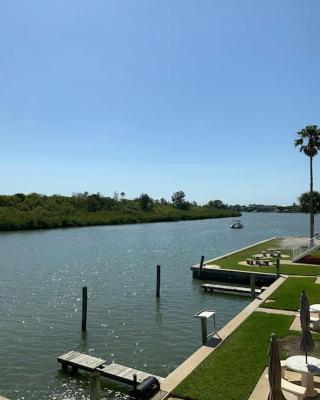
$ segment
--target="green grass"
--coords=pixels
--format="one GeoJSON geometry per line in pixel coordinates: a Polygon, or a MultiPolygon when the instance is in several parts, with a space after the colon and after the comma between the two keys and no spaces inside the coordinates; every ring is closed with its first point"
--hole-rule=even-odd
{"type": "Polygon", "coordinates": [[[315,285],[315,278],[303,278],[289,277],[267,300],[276,300],[271,303],[265,303],[261,306],[267,308],[289,310],[294,311],[299,309],[299,304],[301,291],[305,289],[310,304],[320,303],[320,285],[315,285]]]}
{"type": "Polygon", "coordinates": [[[275,332],[278,337],[283,337],[297,334],[288,331],[294,317],[283,315],[269,314],[256,312],[249,317],[219,348],[212,353],[179,385],[174,389],[173,394],[184,397],[188,397],[199,400],[247,400],[268,362],[268,350],[271,332],[275,332]]]}
{"type": "MultiPolygon", "coordinates": [[[[279,239],[273,239],[264,243],[253,246],[247,249],[243,250],[231,255],[222,257],[212,262],[212,264],[219,265],[221,268],[255,272],[276,273],[275,266],[265,266],[261,267],[257,266],[241,265],[237,264],[241,261],[245,261],[247,258],[251,258],[253,255],[261,253],[261,251],[270,248],[279,248],[279,239]]],[[[316,276],[320,274],[320,267],[307,265],[308,264],[300,265],[295,265],[285,264],[286,259],[282,258],[280,265],[280,272],[287,275],[295,275],[312,276],[316,276]]]]}

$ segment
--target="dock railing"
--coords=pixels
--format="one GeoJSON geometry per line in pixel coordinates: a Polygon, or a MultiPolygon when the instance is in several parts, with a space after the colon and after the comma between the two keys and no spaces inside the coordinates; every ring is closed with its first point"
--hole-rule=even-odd
{"type": "Polygon", "coordinates": [[[292,250],[292,261],[295,262],[319,248],[320,248],[320,233],[315,234],[312,238],[308,240],[303,244],[297,247],[292,250]]]}
{"type": "Polygon", "coordinates": [[[290,257],[291,260],[292,258],[292,250],[293,252],[292,248],[285,248],[279,247],[279,252],[280,250],[281,255],[286,255],[290,257]]]}

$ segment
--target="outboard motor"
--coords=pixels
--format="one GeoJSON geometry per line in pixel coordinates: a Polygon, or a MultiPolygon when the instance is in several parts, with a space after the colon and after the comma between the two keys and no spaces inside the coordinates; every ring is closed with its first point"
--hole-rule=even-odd
{"type": "Polygon", "coordinates": [[[143,381],[139,384],[137,385],[136,389],[132,390],[130,393],[131,396],[138,400],[147,400],[149,399],[160,390],[160,383],[157,378],[153,377],[155,376],[150,376],[143,381]]]}

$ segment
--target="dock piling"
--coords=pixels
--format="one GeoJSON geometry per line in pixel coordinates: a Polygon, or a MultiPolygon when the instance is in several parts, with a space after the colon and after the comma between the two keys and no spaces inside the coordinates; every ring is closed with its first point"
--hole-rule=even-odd
{"type": "Polygon", "coordinates": [[[255,286],[255,276],[254,274],[250,274],[250,279],[251,295],[252,299],[255,299],[256,295],[255,286]]]}
{"type": "Polygon", "coordinates": [[[87,329],[87,287],[83,287],[82,290],[82,332],[85,332],[87,329]]]}
{"type": "Polygon", "coordinates": [[[137,374],[133,374],[133,394],[136,399],[137,389],[137,374]]]}
{"type": "Polygon", "coordinates": [[[160,265],[157,265],[157,270],[156,287],[156,297],[159,298],[160,296],[160,283],[161,269],[160,265]]]}
{"type": "Polygon", "coordinates": [[[278,279],[280,275],[280,259],[278,256],[276,259],[276,275],[278,279]]]}
{"type": "Polygon", "coordinates": [[[201,274],[203,266],[204,261],[204,257],[202,254],[200,264],[199,266],[200,270],[200,274],[201,274]]]}
{"type": "Polygon", "coordinates": [[[69,368],[68,370],[68,364],[64,363],[62,363],[61,366],[63,371],[68,372],[69,368]]]}
{"type": "Polygon", "coordinates": [[[90,400],[99,400],[101,396],[100,373],[96,371],[95,371],[91,373],[90,382],[90,400]]]}

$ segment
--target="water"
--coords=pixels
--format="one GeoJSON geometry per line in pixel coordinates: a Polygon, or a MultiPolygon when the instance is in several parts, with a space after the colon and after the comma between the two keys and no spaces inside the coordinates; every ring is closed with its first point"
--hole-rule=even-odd
{"type": "MultiPolygon", "coordinates": [[[[249,299],[233,296],[204,294],[200,288],[200,282],[192,280],[190,267],[199,261],[202,254],[208,259],[273,236],[296,235],[308,235],[308,216],[301,214],[252,214],[243,215],[244,230],[229,230],[230,219],[83,228],[11,233],[0,233],[1,274],[0,289],[0,393],[11,399],[75,399],[88,399],[88,376],[84,375],[82,379],[62,373],[55,358],[66,351],[78,349],[115,362],[165,376],[201,345],[200,322],[192,316],[203,308],[214,308],[217,312],[217,324],[220,328],[248,304],[249,299]],[[88,314],[88,333],[86,337],[81,335],[81,288],[84,284],[88,286],[89,297],[88,314]],[[161,264],[161,298],[158,302],[155,297],[155,264],[161,264]]],[[[104,396],[109,399],[122,398],[116,388],[108,386],[104,391],[104,396]]]]}

